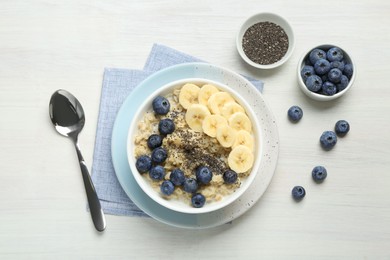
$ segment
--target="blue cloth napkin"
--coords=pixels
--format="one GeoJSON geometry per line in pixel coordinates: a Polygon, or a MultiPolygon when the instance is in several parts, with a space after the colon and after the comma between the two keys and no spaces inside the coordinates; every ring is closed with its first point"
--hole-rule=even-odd
{"type": "MultiPolygon", "coordinates": [[[[108,214],[132,216],[148,216],[133,203],[125,193],[117,180],[112,162],[111,153],[111,141],[112,131],[116,115],[124,101],[133,89],[141,82],[150,75],[157,71],[167,67],[182,63],[191,62],[199,62],[201,60],[171,48],[158,44],[154,44],[148,58],[143,70],[134,70],[110,68],[105,68],[101,97],[94,151],[92,169],[92,179],[94,184],[104,212],[108,214]]],[[[261,92],[263,88],[263,82],[247,77],[256,87],[261,92]]]]}

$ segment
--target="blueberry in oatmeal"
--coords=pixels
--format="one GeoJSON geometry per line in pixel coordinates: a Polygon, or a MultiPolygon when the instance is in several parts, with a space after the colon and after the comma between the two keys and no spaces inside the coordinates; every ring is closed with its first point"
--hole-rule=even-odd
{"type": "Polygon", "coordinates": [[[163,119],[159,122],[158,127],[159,132],[163,135],[167,135],[173,133],[175,129],[175,125],[172,119],[166,118],[167,119],[163,119]]]}
{"type": "Polygon", "coordinates": [[[153,100],[152,105],[153,109],[156,114],[161,115],[165,115],[169,112],[170,108],[170,103],[167,98],[160,96],[158,96],[153,100]]]}
{"type": "Polygon", "coordinates": [[[163,163],[166,159],[168,155],[166,149],[165,149],[161,147],[156,147],[152,152],[151,157],[153,162],[158,164],[159,163],[163,163]]]}
{"type": "Polygon", "coordinates": [[[197,193],[193,195],[191,199],[192,206],[196,208],[200,208],[204,206],[206,200],[204,196],[205,195],[199,194],[201,193],[197,193]]]}
{"type": "Polygon", "coordinates": [[[147,141],[147,146],[151,149],[153,150],[154,149],[161,146],[162,144],[163,139],[160,135],[156,134],[151,134],[153,135],[150,135],[147,141]]]}
{"type": "Polygon", "coordinates": [[[228,184],[232,184],[236,182],[238,177],[237,173],[234,171],[232,170],[228,170],[223,173],[223,178],[224,182],[228,184]]]}
{"type": "Polygon", "coordinates": [[[161,165],[157,165],[157,166],[152,167],[149,172],[149,175],[152,180],[163,180],[163,179],[165,175],[165,169],[161,165]]]}
{"type": "Polygon", "coordinates": [[[174,191],[174,185],[171,181],[167,180],[163,181],[160,187],[161,192],[165,195],[171,195],[174,191]]]}
{"type": "Polygon", "coordinates": [[[193,178],[186,178],[184,182],[183,188],[185,189],[183,190],[189,193],[193,193],[197,191],[198,187],[197,181],[193,178]]]}
{"type": "Polygon", "coordinates": [[[206,166],[199,166],[196,170],[196,177],[197,181],[203,184],[208,184],[211,180],[213,175],[211,169],[206,166]]]}
{"type": "Polygon", "coordinates": [[[152,160],[149,156],[145,155],[141,155],[136,161],[136,166],[137,170],[141,173],[144,173],[150,170],[152,166],[152,160]]]}
{"type": "Polygon", "coordinates": [[[179,186],[183,185],[185,180],[185,175],[183,171],[177,168],[175,169],[173,169],[170,175],[170,180],[174,185],[179,186]]]}

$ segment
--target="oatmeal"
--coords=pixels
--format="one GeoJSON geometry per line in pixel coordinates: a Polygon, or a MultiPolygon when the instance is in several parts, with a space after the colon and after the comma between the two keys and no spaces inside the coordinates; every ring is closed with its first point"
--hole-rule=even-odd
{"type": "Polygon", "coordinates": [[[248,176],[253,165],[254,158],[253,154],[254,142],[251,123],[243,107],[237,103],[233,97],[226,92],[221,91],[213,85],[207,84],[201,87],[188,83],[163,97],[159,96],[153,102],[153,111],[146,112],[138,125],[138,132],[134,139],[137,162],[137,168],[144,178],[165,198],[169,200],[183,200],[195,207],[202,207],[204,203],[210,203],[221,200],[226,196],[234,192],[240,187],[242,179],[248,176]]]}

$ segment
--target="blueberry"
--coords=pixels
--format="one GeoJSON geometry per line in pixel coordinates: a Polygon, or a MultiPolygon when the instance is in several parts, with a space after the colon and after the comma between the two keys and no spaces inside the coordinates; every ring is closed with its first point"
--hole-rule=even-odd
{"type": "Polygon", "coordinates": [[[185,180],[185,175],[183,171],[179,169],[173,169],[170,175],[170,180],[174,185],[179,186],[183,185],[185,180]]]}
{"type": "Polygon", "coordinates": [[[153,109],[156,114],[160,115],[164,115],[168,113],[170,109],[170,103],[166,98],[161,96],[158,96],[153,100],[152,105],[153,109]]]}
{"type": "Polygon", "coordinates": [[[193,195],[191,199],[192,206],[196,208],[200,208],[204,206],[206,200],[204,196],[205,195],[199,194],[201,193],[197,193],[193,195]]]}
{"type": "Polygon", "coordinates": [[[332,83],[328,81],[327,81],[323,83],[322,88],[322,92],[326,95],[331,96],[337,93],[337,89],[336,85],[335,85],[332,83]]]}
{"type": "Polygon", "coordinates": [[[165,170],[162,166],[158,165],[153,167],[152,167],[150,171],[149,170],[149,175],[152,180],[163,180],[165,175],[165,170]]]}
{"type": "Polygon", "coordinates": [[[303,116],[303,112],[301,108],[298,106],[293,106],[289,108],[288,112],[288,116],[290,120],[294,122],[298,122],[302,117],[303,116]]]}
{"type": "Polygon", "coordinates": [[[322,74],[321,79],[323,83],[327,81],[329,81],[328,76],[327,74],[324,75],[323,76],[322,74]]]}
{"type": "Polygon", "coordinates": [[[196,169],[196,177],[197,181],[203,184],[208,184],[211,180],[213,175],[211,170],[206,166],[201,166],[196,169]]]}
{"type": "Polygon", "coordinates": [[[337,137],[335,133],[336,132],[330,131],[324,131],[320,138],[320,142],[323,149],[328,150],[332,149],[336,144],[337,142],[337,137]]]}
{"type": "Polygon", "coordinates": [[[344,73],[349,79],[352,77],[353,71],[353,65],[351,64],[346,64],[344,68],[343,74],[344,73]]]}
{"type": "Polygon", "coordinates": [[[340,82],[342,74],[342,73],[339,69],[335,68],[333,69],[331,69],[328,74],[329,81],[333,82],[331,83],[336,83],[340,82]]]}
{"type": "Polygon", "coordinates": [[[223,173],[223,178],[224,182],[228,184],[232,184],[236,182],[238,177],[238,175],[235,171],[231,170],[228,170],[223,173]]]}
{"type": "Polygon", "coordinates": [[[337,135],[342,136],[346,135],[349,131],[350,130],[350,126],[348,122],[345,120],[340,120],[336,122],[335,127],[335,131],[337,135]]]}
{"type": "Polygon", "coordinates": [[[162,119],[159,123],[158,125],[158,129],[161,134],[164,135],[171,134],[175,130],[175,126],[174,122],[170,119],[162,119]]]}
{"type": "Polygon", "coordinates": [[[163,138],[159,135],[155,134],[151,134],[153,135],[150,135],[147,141],[147,144],[149,148],[153,150],[153,149],[161,146],[162,144],[162,142],[163,138]]]}
{"type": "Polygon", "coordinates": [[[152,166],[152,160],[149,156],[145,155],[141,155],[136,161],[136,166],[137,170],[141,173],[144,173],[150,170],[152,166]]]}
{"type": "Polygon", "coordinates": [[[337,68],[341,71],[343,71],[345,66],[344,61],[333,61],[329,64],[331,65],[331,69],[333,68],[337,68]]]}
{"type": "Polygon", "coordinates": [[[314,67],[312,66],[306,65],[302,68],[301,72],[301,76],[304,82],[305,80],[306,82],[306,79],[310,76],[315,74],[314,67]]]}
{"type": "Polygon", "coordinates": [[[323,75],[329,72],[330,68],[331,68],[330,65],[329,61],[328,61],[325,59],[318,59],[314,65],[314,69],[317,75],[323,75]]]}
{"type": "Polygon", "coordinates": [[[161,163],[165,161],[167,157],[167,153],[166,149],[165,149],[161,147],[156,147],[152,152],[151,157],[153,162],[156,163],[161,163]]]}
{"type": "Polygon", "coordinates": [[[189,193],[193,193],[197,191],[198,187],[197,181],[193,178],[186,178],[183,185],[184,191],[188,192],[189,193]]]}
{"type": "Polygon", "coordinates": [[[314,92],[316,92],[320,90],[322,86],[322,81],[320,77],[316,75],[309,76],[305,83],[307,88],[311,91],[314,92]]]}
{"type": "Polygon", "coordinates": [[[299,201],[306,195],[305,189],[301,186],[295,186],[292,190],[292,196],[294,200],[299,201]]]}
{"type": "Polygon", "coordinates": [[[312,177],[315,182],[319,183],[323,181],[327,176],[327,171],[325,167],[321,166],[317,166],[313,168],[312,173],[312,177]]]}
{"type": "Polygon", "coordinates": [[[317,60],[322,59],[326,59],[326,55],[325,51],[324,51],[320,49],[315,49],[311,51],[309,55],[310,62],[314,65],[315,64],[317,60]]]}
{"type": "Polygon", "coordinates": [[[326,55],[328,60],[331,61],[341,61],[343,58],[343,53],[341,49],[337,47],[334,47],[328,50],[326,55]]]}
{"type": "Polygon", "coordinates": [[[160,187],[161,192],[165,195],[170,195],[174,192],[174,188],[175,188],[173,183],[171,181],[167,180],[163,181],[160,187]]]}
{"type": "Polygon", "coordinates": [[[337,85],[338,91],[340,92],[344,90],[348,85],[349,84],[349,80],[347,76],[343,75],[342,74],[340,81],[337,85]]]}

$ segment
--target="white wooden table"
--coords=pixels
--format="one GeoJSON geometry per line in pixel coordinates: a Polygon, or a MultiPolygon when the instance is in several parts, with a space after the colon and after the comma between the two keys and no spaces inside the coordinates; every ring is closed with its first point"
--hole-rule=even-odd
{"type": "Polygon", "coordinates": [[[143,259],[151,258],[168,259],[194,259],[209,258],[242,259],[278,258],[337,259],[390,258],[390,86],[389,82],[390,62],[390,2],[384,0],[362,1],[342,1],[330,0],[312,4],[307,1],[208,1],[204,0],[192,1],[121,1],[85,0],[51,1],[45,0],[9,1],[1,0],[0,6],[0,258],[42,258],[143,259]],[[80,144],[89,167],[91,167],[103,72],[104,67],[141,69],[153,43],[161,43],[221,66],[264,80],[265,84],[264,96],[275,115],[279,129],[281,149],[277,168],[271,184],[262,198],[251,210],[231,224],[207,230],[193,231],[170,227],[151,219],[107,215],[107,230],[101,234],[95,231],[86,208],[86,198],[75,153],[70,140],[61,137],[53,130],[48,115],[49,96],[57,89],[64,88],[75,94],[82,101],[87,117],[87,123],[80,137],[80,144]],[[358,72],[354,86],[345,97],[330,103],[318,103],[308,99],[297,87],[296,70],[298,59],[308,48],[321,43],[339,44],[348,50],[356,60],[358,72]],[[241,23],[252,14],[265,11],[275,12],[285,17],[295,29],[296,47],[291,59],[278,70],[260,71],[249,67],[240,60],[235,48],[235,35],[241,23]],[[335,149],[327,153],[319,148],[318,139],[322,131],[330,129],[338,119],[347,119],[351,125],[350,133],[339,141],[335,149]],[[329,171],[327,180],[319,186],[312,181],[310,174],[313,166],[324,164],[329,171]],[[286,118],[287,108],[296,104],[304,109],[304,119],[294,126],[286,118]],[[308,194],[301,203],[293,203],[290,194],[292,187],[299,184],[306,188],[308,194]]]}

